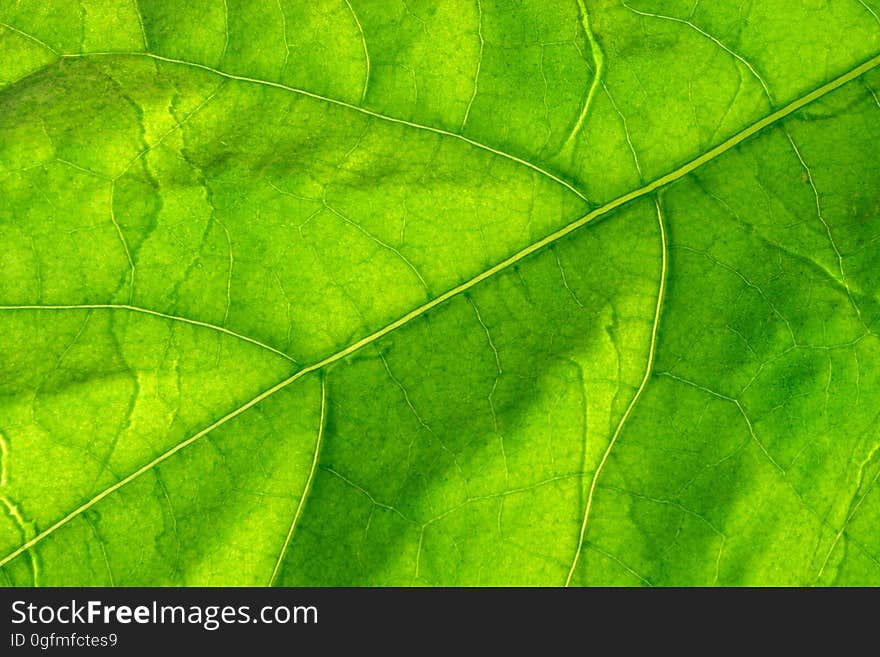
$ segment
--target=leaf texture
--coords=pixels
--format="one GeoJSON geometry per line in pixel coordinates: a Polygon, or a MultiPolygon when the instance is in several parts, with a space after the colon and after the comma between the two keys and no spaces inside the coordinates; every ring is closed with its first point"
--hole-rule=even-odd
{"type": "Polygon", "coordinates": [[[80,0],[63,9],[38,2],[0,0],[0,583],[13,585],[880,585],[880,157],[880,5],[876,1],[708,3],[663,0],[500,1],[470,0],[171,3],[163,0],[80,0]]]}

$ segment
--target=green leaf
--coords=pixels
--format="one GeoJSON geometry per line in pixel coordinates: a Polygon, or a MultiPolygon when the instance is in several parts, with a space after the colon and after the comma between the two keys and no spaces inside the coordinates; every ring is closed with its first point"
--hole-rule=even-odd
{"type": "Polygon", "coordinates": [[[717,2],[654,0],[493,3],[488,0],[209,2],[81,0],[68,6],[2,0],[0,12],[0,581],[9,585],[659,585],[880,584],[880,157],[880,4],[876,0],[717,2]]]}

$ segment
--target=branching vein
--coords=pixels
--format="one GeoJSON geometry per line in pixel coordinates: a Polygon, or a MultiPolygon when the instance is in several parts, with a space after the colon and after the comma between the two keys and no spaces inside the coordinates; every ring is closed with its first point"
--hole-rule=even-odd
{"type": "Polygon", "coordinates": [[[363,28],[358,16],[349,0],[344,0],[354,20],[359,32],[363,49],[365,64],[365,70],[363,88],[361,98],[361,104],[365,101],[368,91],[371,72],[371,67],[369,53],[363,28]]]}
{"type": "Polygon", "coordinates": [[[597,91],[602,83],[602,79],[604,72],[604,54],[595,36],[590,24],[588,11],[584,0],[578,0],[581,22],[589,43],[594,66],[594,76],[584,103],[578,118],[566,141],[566,145],[570,144],[582,130],[597,91]]]}
{"type": "Polygon", "coordinates": [[[319,458],[321,446],[323,439],[326,421],[326,384],[325,377],[321,376],[321,391],[319,423],[313,457],[308,476],[290,526],[281,550],[276,560],[268,585],[272,586],[277,580],[283,561],[300,519],[309,493],[311,489],[319,458]]]}
{"type": "Polygon", "coordinates": [[[478,28],[479,50],[477,62],[474,75],[473,91],[467,106],[460,128],[460,132],[463,132],[468,121],[471,109],[478,92],[478,85],[484,50],[485,43],[482,30],[483,26],[483,17],[481,0],[475,0],[478,14],[478,28]]]}
{"type": "Polygon", "coordinates": [[[182,322],[196,326],[210,329],[249,343],[271,352],[289,361],[296,363],[294,359],[283,352],[257,340],[224,327],[181,316],[168,314],[145,308],[127,304],[72,304],[70,305],[14,305],[0,306],[0,312],[7,311],[33,311],[52,310],[57,311],[80,310],[86,311],[95,310],[120,310],[141,313],[165,319],[182,322]]]}
{"type": "Polygon", "coordinates": [[[587,197],[577,188],[560,177],[533,163],[454,132],[382,114],[347,102],[276,82],[228,73],[219,69],[199,63],[157,55],[153,53],[135,52],[95,52],[91,53],[65,54],[60,58],[115,57],[147,57],[158,61],[200,69],[228,79],[271,87],[284,90],[348,109],[384,121],[460,140],[482,150],[515,162],[563,186],[583,200],[588,201],[587,197]]]}

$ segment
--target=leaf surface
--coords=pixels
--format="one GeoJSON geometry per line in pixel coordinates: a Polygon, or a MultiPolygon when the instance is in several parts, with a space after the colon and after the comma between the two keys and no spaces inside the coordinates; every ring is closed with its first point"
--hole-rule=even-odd
{"type": "Polygon", "coordinates": [[[81,1],[63,12],[35,2],[0,2],[0,581],[10,585],[782,585],[880,584],[880,421],[880,6],[874,1],[703,3],[653,0],[492,3],[487,0],[167,3],[81,1]]]}

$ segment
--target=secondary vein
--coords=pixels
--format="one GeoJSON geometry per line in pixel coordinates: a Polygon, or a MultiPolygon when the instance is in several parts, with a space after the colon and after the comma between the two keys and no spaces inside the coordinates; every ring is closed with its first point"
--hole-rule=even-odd
{"type": "MultiPolygon", "coordinates": [[[[758,133],[804,107],[880,65],[880,53],[847,72],[759,120],[693,160],[643,186],[607,203],[523,249],[467,281],[407,313],[398,319],[329,356],[301,369],[162,454],[110,487],[99,493],[21,546],[0,559],[0,568],[38,543],[81,513],[87,510],[109,495],[215,429],[308,374],[333,364],[381,338],[446,301],[460,294],[587,224],[628,203],[652,193],[678,180],[711,161],[758,133]]],[[[649,366],[646,371],[647,378],[653,365],[653,347],[656,335],[656,325],[662,300],[661,291],[656,312],[649,366]]],[[[664,244],[663,278],[665,282],[665,231],[662,237],[664,244]]],[[[588,513],[582,523],[584,537],[588,513]]],[[[665,230],[660,216],[661,229],[665,230]]],[[[575,567],[574,562],[568,579],[575,567]]]]}
{"type": "Polygon", "coordinates": [[[633,410],[647,386],[653,372],[656,350],[657,339],[662,307],[665,295],[668,266],[668,243],[659,199],[655,197],[655,205],[661,242],[661,257],[660,280],[654,317],[651,332],[647,361],[644,376],[639,386],[618,423],[609,443],[595,471],[591,482],[580,530],[577,547],[565,582],[566,587],[570,585],[582,552],[595,493],[599,478],[617,441],[633,410]]]}
{"type": "Polygon", "coordinates": [[[576,187],[557,175],[529,161],[457,133],[443,129],[406,120],[383,114],[355,104],[299,88],[272,81],[234,74],[206,65],[185,60],[165,57],[151,52],[96,52],[60,55],[62,59],[73,59],[91,57],[145,57],[164,62],[200,69],[228,79],[271,87],[283,90],[341,107],[381,120],[459,140],[480,149],[522,165],[566,188],[584,201],[589,202],[588,198],[576,187]]]}
{"type": "Polygon", "coordinates": [[[565,143],[570,144],[582,130],[598,89],[602,82],[604,70],[604,54],[590,25],[589,14],[584,0],[577,0],[581,18],[581,23],[590,45],[594,68],[594,76],[578,118],[565,143]]]}
{"type": "Polygon", "coordinates": [[[321,392],[319,426],[310,470],[288,532],[280,552],[276,560],[268,585],[271,586],[275,583],[280,572],[281,566],[302,514],[306,500],[311,490],[312,484],[317,466],[324,434],[326,419],[326,382],[323,376],[321,382],[321,392]]]}
{"type": "Polygon", "coordinates": [[[7,311],[52,310],[60,311],[75,310],[122,310],[144,314],[210,329],[249,343],[271,352],[295,364],[295,359],[281,351],[246,335],[235,332],[225,327],[181,316],[169,314],[129,304],[77,304],[63,305],[34,304],[30,305],[12,305],[0,306],[0,312],[7,311]]]}

